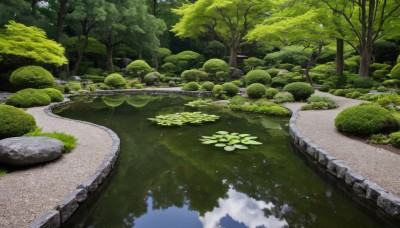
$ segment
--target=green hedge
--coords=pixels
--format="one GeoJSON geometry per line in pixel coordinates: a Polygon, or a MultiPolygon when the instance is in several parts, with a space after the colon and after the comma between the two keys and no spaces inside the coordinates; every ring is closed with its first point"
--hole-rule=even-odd
{"type": "Polygon", "coordinates": [[[207,61],[206,61],[203,66],[205,72],[206,72],[212,75],[216,75],[217,72],[228,72],[228,65],[224,60],[218,59],[211,59],[207,61]]]}
{"type": "Polygon", "coordinates": [[[4,139],[4,138],[21,136],[35,129],[36,123],[34,117],[31,115],[18,108],[13,107],[8,105],[4,105],[0,104],[0,139],[4,139]]]}
{"type": "Polygon", "coordinates": [[[239,87],[236,85],[230,82],[222,84],[222,90],[225,91],[227,96],[232,97],[236,96],[237,95],[239,91],[239,87]]]}
{"type": "Polygon", "coordinates": [[[124,88],[126,86],[126,82],[125,78],[121,76],[121,75],[117,73],[114,73],[109,75],[104,79],[104,83],[109,86],[115,88],[124,88]]]}
{"type": "Polygon", "coordinates": [[[9,79],[11,84],[16,87],[21,89],[28,88],[38,88],[36,89],[44,88],[48,88],[53,86],[54,82],[54,78],[52,74],[48,71],[42,67],[38,66],[25,66],[17,69],[12,73],[10,79],[9,79]]]}
{"type": "Polygon", "coordinates": [[[313,87],[307,83],[299,82],[295,82],[287,85],[283,88],[283,91],[288,92],[289,92],[292,94],[296,101],[306,100],[308,98],[315,92],[313,87]]]}
{"type": "Polygon", "coordinates": [[[190,82],[186,84],[182,87],[182,90],[189,91],[198,91],[200,89],[200,85],[196,82],[190,82]]]}
{"type": "Polygon", "coordinates": [[[181,76],[183,80],[187,82],[198,81],[205,81],[209,79],[208,73],[205,72],[200,70],[194,69],[190,69],[192,70],[186,70],[181,73],[181,76]]]}
{"type": "Polygon", "coordinates": [[[355,79],[353,85],[354,88],[362,88],[369,89],[373,87],[373,83],[374,83],[373,79],[369,77],[359,77],[355,79]]]}
{"type": "Polygon", "coordinates": [[[129,76],[138,77],[139,77],[143,78],[144,76],[152,71],[152,69],[149,64],[142,60],[135,60],[128,65],[125,70],[129,76]]]}
{"type": "Polygon", "coordinates": [[[51,102],[60,102],[64,100],[64,98],[62,94],[59,90],[52,88],[47,88],[45,89],[41,89],[41,91],[42,91],[48,95],[51,99],[51,102]]]}
{"type": "Polygon", "coordinates": [[[260,98],[265,95],[266,91],[266,87],[263,84],[259,83],[254,83],[250,85],[246,88],[246,92],[248,96],[248,97],[256,99],[260,98]]]}
{"type": "Polygon", "coordinates": [[[247,86],[252,84],[255,83],[260,83],[265,85],[271,83],[271,77],[269,73],[267,71],[263,70],[253,70],[249,72],[248,72],[245,77],[246,83],[247,86]]]}
{"type": "Polygon", "coordinates": [[[371,105],[362,105],[348,108],[339,113],[335,120],[335,125],[338,130],[343,132],[350,133],[356,135],[367,135],[392,131],[398,130],[399,126],[399,123],[388,110],[379,106],[371,105]]]}
{"type": "Polygon", "coordinates": [[[51,99],[49,95],[48,96],[46,92],[36,89],[25,89],[17,92],[7,97],[6,102],[7,105],[11,105],[17,107],[26,108],[38,106],[43,106],[48,105],[51,103],[51,99]]]}
{"type": "Polygon", "coordinates": [[[206,81],[208,82],[204,82],[201,86],[201,89],[204,90],[208,91],[212,91],[214,87],[214,83],[212,82],[206,81]]]}

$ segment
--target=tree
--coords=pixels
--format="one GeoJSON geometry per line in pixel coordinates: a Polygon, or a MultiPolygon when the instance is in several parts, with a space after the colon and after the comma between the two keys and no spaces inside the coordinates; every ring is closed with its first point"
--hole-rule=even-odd
{"type": "Polygon", "coordinates": [[[280,46],[296,44],[302,45],[306,48],[310,48],[311,50],[308,62],[306,66],[305,73],[306,77],[310,84],[312,84],[312,80],[308,72],[321,56],[323,47],[331,37],[335,35],[331,28],[330,18],[326,15],[326,10],[317,7],[313,7],[306,2],[301,1],[292,1],[291,4],[287,4],[288,2],[284,1],[282,5],[278,5],[278,9],[262,24],[256,26],[247,36],[251,40],[256,40],[262,43],[272,44],[279,47],[280,46]]]}
{"type": "Polygon", "coordinates": [[[185,4],[181,7],[172,11],[181,17],[178,23],[174,25],[172,31],[176,33],[176,35],[182,38],[189,38],[210,37],[223,42],[226,46],[230,48],[230,58],[229,65],[232,67],[236,67],[237,63],[237,54],[240,46],[244,40],[243,39],[250,30],[254,28],[256,24],[260,22],[261,19],[265,18],[269,9],[271,9],[272,5],[270,1],[262,0],[199,0],[198,2],[185,4]]]}
{"type": "Polygon", "coordinates": [[[377,40],[386,35],[384,33],[393,32],[390,28],[391,22],[400,16],[400,1],[396,0],[322,0],[326,5],[330,9],[338,16],[342,17],[346,23],[345,32],[350,32],[354,34],[356,38],[355,41],[351,40],[345,40],[356,50],[357,50],[361,57],[359,72],[359,76],[369,76],[369,70],[372,59],[373,44],[377,40]]]}
{"type": "Polygon", "coordinates": [[[135,47],[141,47],[146,48],[150,46],[154,47],[158,46],[159,42],[157,34],[164,31],[163,26],[165,26],[161,21],[153,16],[148,14],[145,0],[110,0],[105,2],[106,19],[96,24],[95,34],[101,42],[105,44],[107,52],[106,56],[107,60],[106,63],[108,70],[113,71],[113,51],[116,45],[123,43],[123,42],[132,45],[138,45],[135,47]]]}
{"type": "Polygon", "coordinates": [[[10,57],[24,60],[28,63],[38,62],[60,66],[67,63],[67,60],[64,55],[64,48],[59,44],[51,40],[47,39],[46,33],[42,30],[36,27],[32,26],[29,27],[22,24],[12,21],[4,27],[7,27],[4,29],[0,30],[0,53],[3,62],[10,57]]]}
{"type": "Polygon", "coordinates": [[[106,19],[105,0],[71,0],[71,4],[74,5],[74,10],[67,18],[67,20],[70,19],[71,28],[75,30],[78,35],[76,44],[77,56],[73,72],[75,76],[82,60],[83,54],[88,45],[88,41],[90,33],[96,26],[100,22],[104,21],[106,19]]]}

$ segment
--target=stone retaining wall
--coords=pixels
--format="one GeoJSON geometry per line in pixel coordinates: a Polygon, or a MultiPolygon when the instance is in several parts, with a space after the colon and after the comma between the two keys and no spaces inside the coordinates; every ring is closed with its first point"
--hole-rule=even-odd
{"type": "Polygon", "coordinates": [[[364,177],[344,164],[329,153],[315,144],[298,130],[296,126],[296,121],[299,115],[297,111],[293,111],[293,113],[289,123],[289,131],[295,146],[302,152],[313,159],[330,174],[337,178],[337,180],[343,182],[351,189],[353,194],[359,197],[363,200],[371,203],[383,211],[389,216],[393,218],[400,219],[400,198],[377,184],[364,178],[364,177]]]}
{"type": "Polygon", "coordinates": [[[94,126],[102,129],[108,133],[112,140],[112,147],[110,152],[102,163],[98,168],[95,173],[78,185],[76,189],[65,197],[54,209],[44,214],[30,225],[31,228],[47,228],[60,227],[62,223],[66,222],[68,219],[87,198],[91,194],[95,192],[104,181],[114,167],[118,158],[120,147],[120,139],[113,131],[105,127],[88,122],[63,118],[52,113],[52,108],[60,107],[68,104],[70,100],[66,98],[63,102],[52,104],[44,108],[46,114],[55,118],[64,119],[94,126]]]}

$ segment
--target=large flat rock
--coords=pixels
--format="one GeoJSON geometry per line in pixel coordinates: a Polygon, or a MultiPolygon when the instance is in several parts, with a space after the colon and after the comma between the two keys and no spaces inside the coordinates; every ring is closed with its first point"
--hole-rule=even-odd
{"type": "Polygon", "coordinates": [[[0,163],[17,166],[24,166],[38,164],[48,162],[56,159],[60,157],[64,148],[63,143],[59,140],[47,137],[13,137],[0,140],[0,163]]]}

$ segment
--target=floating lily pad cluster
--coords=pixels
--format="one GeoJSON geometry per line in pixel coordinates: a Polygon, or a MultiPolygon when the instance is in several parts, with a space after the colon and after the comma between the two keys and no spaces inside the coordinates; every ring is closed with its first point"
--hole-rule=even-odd
{"type": "Polygon", "coordinates": [[[210,105],[212,101],[211,99],[207,99],[205,100],[198,100],[192,101],[184,105],[187,105],[185,106],[196,107],[204,107],[210,105]]]}
{"type": "Polygon", "coordinates": [[[215,135],[209,136],[203,136],[201,137],[203,138],[199,140],[204,144],[214,144],[214,146],[224,148],[225,151],[233,151],[237,149],[243,150],[248,149],[247,145],[259,145],[263,144],[253,139],[257,139],[257,137],[247,134],[231,133],[224,131],[219,131],[214,134],[215,135]]]}
{"type": "Polygon", "coordinates": [[[219,119],[219,116],[215,115],[210,115],[199,112],[183,112],[181,113],[170,114],[157,116],[154,118],[148,118],[148,120],[152,121],[161,126],[180,126],[188,123],[193,124],[199,124],[207,122],[213,122],[219,119]]]}

